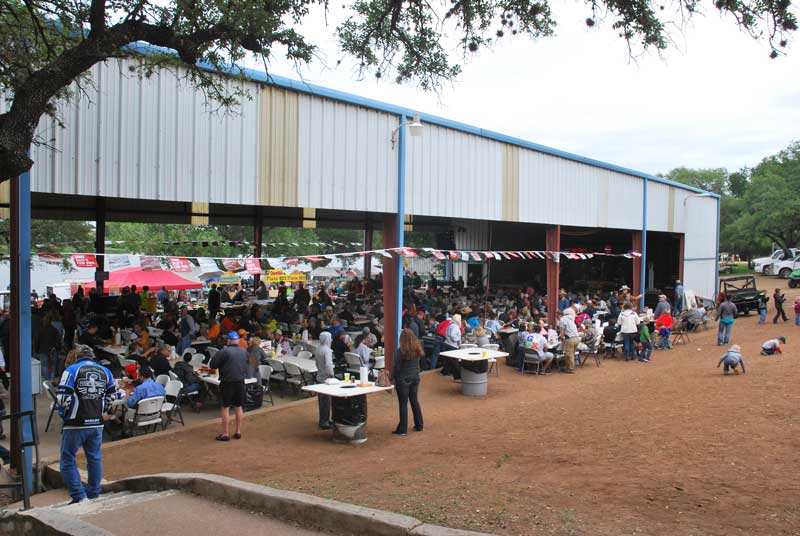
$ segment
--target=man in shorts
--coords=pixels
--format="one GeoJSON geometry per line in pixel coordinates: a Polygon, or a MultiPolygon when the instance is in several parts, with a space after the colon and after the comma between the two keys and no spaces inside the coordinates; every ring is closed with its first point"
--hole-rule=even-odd
{"type": "Polygon", "coordinates": [[[222,431],[215,439],[219,441],[229,441],[229,411],[231,407],[235,408],[236,433],[232,436],[236,439],[241,439],[241,424],[243,417],[243,408],[245,401],[245,381],[248,371],[248,359],[246,349],[239,345],[240,339],[238,332],[232,331],[227,334],[227,345],[213,356],[209,364],[209,368],[219,370],[222,431]]]}

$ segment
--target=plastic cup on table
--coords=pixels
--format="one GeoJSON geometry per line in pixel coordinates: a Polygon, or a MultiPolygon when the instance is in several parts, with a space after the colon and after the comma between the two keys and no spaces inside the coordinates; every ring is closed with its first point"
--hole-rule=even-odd
{"type": "Polygon", "coordinates": [[[348,373],[344,373],[344,381],[347,383],[351,382],[350,381],[350,374],[348,373]]]}

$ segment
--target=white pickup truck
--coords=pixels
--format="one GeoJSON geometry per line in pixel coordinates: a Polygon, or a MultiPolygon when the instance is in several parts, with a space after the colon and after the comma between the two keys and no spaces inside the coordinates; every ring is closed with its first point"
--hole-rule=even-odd
{"type": "Polygon", "coordinates": [[[768,265],[765,268],[764,273],[768,275],[778,276],[784,279],[788,279],[793,271],[800,269],[800,255],[796,255],[793,259],[778,261],[768,265]]]}
{"type": "MultiPolygon", "coordinates": [[[[784,249],[778,249],[769,256],[767,257],[757,258],[752,261],[754,269],[758,273],[767,274],[766,270],[767,266],[780,261],[784,261],[786,257],[784,249]]],[[[791,248],[790,251],[792,257],[796,257],[800,252],[795,248],[791,248]]]]}

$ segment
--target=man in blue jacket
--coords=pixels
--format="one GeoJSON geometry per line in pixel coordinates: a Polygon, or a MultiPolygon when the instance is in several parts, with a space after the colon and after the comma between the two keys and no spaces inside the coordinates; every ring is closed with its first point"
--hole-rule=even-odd
{"type": "Polygon", "coordinates": [[[115,395],[115,384],[111,372],[105,367],[94,362],[94,354],[89,347],[84,346],[80,349],[77,362],[67,368],[62,375],[58,389],[59,413],[64,422],[61,447],[60,464],[61,473],[72,499],[71,503],[77,503],[87,498],[92,499],[99,495],[102,476],[102,457],[101,450],[103,430],[103,417],[107,406],[115,395]],[[82,447],[86,456],[88,473],[88,485],[83,487],[75,460],[77,451],[82,447]]]}

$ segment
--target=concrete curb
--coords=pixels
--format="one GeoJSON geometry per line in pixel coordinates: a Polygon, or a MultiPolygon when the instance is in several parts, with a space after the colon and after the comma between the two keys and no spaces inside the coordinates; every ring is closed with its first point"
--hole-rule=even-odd
{"type": "Polygon", "coordinates": [[[24,512],[20,511],[14,512],[8,511],[0,515],[0,533],[12,536],[27,536],[31,535],[42,536],[114,536],[112,533],[76,518],[51,509],[33,509],[24,512]]]}
{"type": "Polygon", "coordinates": [[[330,531],[336,534],[348,534],[384,536],[491,536],[484,533],[473,532],[426,524],[413,517],[321,498],[296,492],[285,491],[237,480],[222,476],[197,473],[166,473],[164,474],[140,476],[119,480],[103,486],[103,491],[136,491],[180,489],[208,499],[226,503],[236,507],[261,512],[277,519],[330,531]]]}

